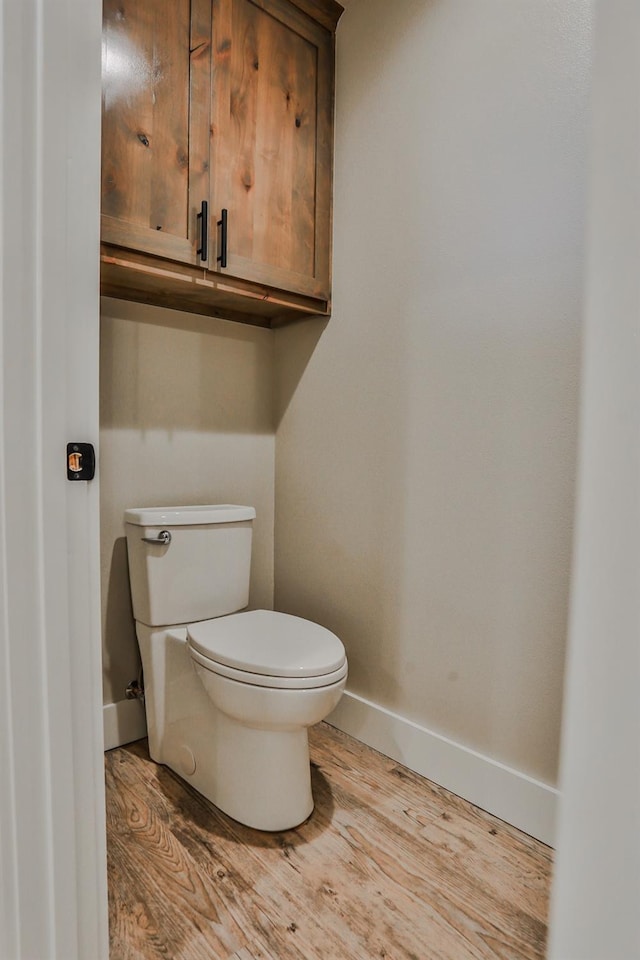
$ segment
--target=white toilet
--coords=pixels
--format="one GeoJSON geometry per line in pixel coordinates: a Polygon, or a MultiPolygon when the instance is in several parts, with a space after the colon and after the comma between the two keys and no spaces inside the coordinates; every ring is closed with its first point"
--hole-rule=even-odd
{"type": "Polygon", "coordinates": [[[346,684],[347,662],[342,642],[327,629],[301,618],[266,610],[238,612],[248,604],[253,508],[236,504],[129,509],[125,516],[133,608],[144,673],[146,711],[151,758],[170,767],[228,815],[249,826],[272,831],[289,829],[304,821],[313,810],[307,728],[325,718],[337,704],[346,684]]]}

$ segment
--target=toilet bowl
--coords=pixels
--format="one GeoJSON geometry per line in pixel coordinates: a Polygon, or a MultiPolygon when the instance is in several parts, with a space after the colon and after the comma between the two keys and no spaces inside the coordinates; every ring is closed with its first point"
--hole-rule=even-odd
{"type": "Polygon", "coordinates": [[[125,514],[136,630],[143,664],[150,754],[155,761],[166,764],[231,817],[253,828],[284,831],[304,821],[313,811],[307,729],[330,714],[341,697],[347,678],[347,660],[342,642],[326,628],[301,618],[268,610],[236,611],[247,604],[252,508],[224,505],[211,507],[134,509],[125,514]],[[190,608],[209,614],[197,620],[181,616],[181,624],[170,618],[190,608]],[[185,567],[196,567],[190,577],[185,567]]]}

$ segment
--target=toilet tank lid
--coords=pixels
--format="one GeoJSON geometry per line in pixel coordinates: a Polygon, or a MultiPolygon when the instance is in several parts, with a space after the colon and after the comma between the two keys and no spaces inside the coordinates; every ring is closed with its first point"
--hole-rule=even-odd
{"type": "Polygon", "coordinates": [[[236,522],[256,519],[256,513],[254,507],[230,504],[216,504],[214,505],[170,506],[134,508],[125,510],[125,522],[143,526],[174,526],[236,522]]]}

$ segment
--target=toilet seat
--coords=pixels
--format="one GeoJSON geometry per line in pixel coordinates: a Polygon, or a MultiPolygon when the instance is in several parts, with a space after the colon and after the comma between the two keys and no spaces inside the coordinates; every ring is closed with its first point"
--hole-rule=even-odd
{"type": "Polygon", "coordinates": [[[191,659],[210,672],[237,682],[250,685],[287,690],[308,690],[322,688],[342,681],[347,675],[348,669],[346,661],[339,669],[328,674],[312,677],[282,677],[253,673],[232,668],[214,661],[202,655],[189,644],[189,650],[191,659]]]}
{"type": "Polygon", "coordinates": [[[235,614],[189,625],[186,630],[191,657],[202,666],[216,673],[242,682],[263,686],[298,689],[321,687],[337,682],[346,676],[347,668],[345,650],[339,638],[325,628],[313,622],[286,614],[265,610],[258,610],[235,614]]]}

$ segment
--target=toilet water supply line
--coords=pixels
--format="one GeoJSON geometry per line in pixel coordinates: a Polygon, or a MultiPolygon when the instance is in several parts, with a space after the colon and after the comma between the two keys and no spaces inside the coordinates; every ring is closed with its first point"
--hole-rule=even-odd
{"type": "Polygon", "coordinates": [[[125,698],[131,700],[136,699],[144,703],[145,695],[144,691],[143,672],[141,668],[137,679],[132,680],[126,688],[125,693],[125,698]]]}

